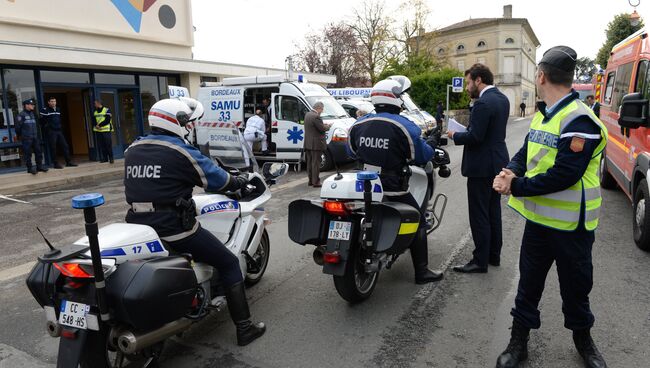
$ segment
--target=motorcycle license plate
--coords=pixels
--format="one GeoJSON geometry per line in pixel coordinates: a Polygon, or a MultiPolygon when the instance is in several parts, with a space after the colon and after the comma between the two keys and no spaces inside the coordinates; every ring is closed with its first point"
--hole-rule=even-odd
{"type": "Polygon", "coordinates": [[[86,316],[90,310],[90,306],[85,304],[63,300],[60,309],[59,324],[71,327],[82,329],[87,329],[87,325],[86,316]]]}
{"type": "Polygon", "coordinates": [[[351,222],[337,221],[330,221],[328,236],[329,239],[342,240],[349,240],[351,231],[352,224],[351,222]]]}

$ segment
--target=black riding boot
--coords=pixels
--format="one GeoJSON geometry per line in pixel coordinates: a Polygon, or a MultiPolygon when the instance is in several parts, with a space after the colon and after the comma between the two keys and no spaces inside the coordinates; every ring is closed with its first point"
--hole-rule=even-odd
{"type": "Polygon", "coordinates": [[[442,272],[435,271],[428,269],[428,252],[426,234],[426,229],[419,229],[416,237],[410,247],[411,256],[415,273],[415,284],[424,284],[441,280],[444,277],[442,272]]]}
{"type": "Polygon", "coordinates": [[[589,368],[606,368],[607,365],[597,348],[590,334],[590,329],[586,329],[582,330],[573,330],[573,338],[576,348],[583,359],[586,367],[589,368]]]}
{"type": "Polygon", "coordinates": [[[245,346],[264,334],[266,329],[264,323],[254,323],[250,321],[250,313],[248,304],[246,299],[244,282],[242,281],[228,288],[225,294],[229,311],[232,319],[236,326],[237,334],[237,342],[239,346],[245,346]]]}
{"type": "Polygon", "coordinates": [[[498,357],[497,361],[496,368],[513,368],[518,367],[520,363],[526,360],[528,356],[527,343],[530,329],[526,328],[515,321],[513,323],[510,342],[504,352],[498,357]]]}

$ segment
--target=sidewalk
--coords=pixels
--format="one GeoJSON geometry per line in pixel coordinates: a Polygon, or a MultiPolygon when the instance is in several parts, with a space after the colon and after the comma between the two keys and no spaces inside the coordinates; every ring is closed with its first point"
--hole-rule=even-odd
{"type": "Polygon", "coordinates": [[[124,169],[124,159],[118,159],[114,164],[94,162],[79,163],[79,167],[66,167],[63,169],[57,169],[49,168],[49,171],[45,173],[40,172],[36,175],[29,174],[25,171],[0,175],[0,196],[15,194],[53,188],[64,185],[73,184],[85,183],[100,179],[107,179],[119,178],[123,175],[124,169]]]}

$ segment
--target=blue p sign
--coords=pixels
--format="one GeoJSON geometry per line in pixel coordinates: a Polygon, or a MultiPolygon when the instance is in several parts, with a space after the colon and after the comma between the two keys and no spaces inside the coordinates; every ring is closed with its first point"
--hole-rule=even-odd
{"type": "Polygon", "coordinates": [[[464,84],[464,78],[460,77],[453,77],[452,80],[452,91],[458,93],[462,92],[464,84]]]}

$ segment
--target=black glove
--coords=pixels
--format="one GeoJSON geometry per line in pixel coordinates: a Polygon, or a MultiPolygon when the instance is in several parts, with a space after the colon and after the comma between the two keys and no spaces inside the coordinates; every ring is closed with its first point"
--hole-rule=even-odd
{"type": "Polygon", "coordinates": [[[434,135],[432,135],[428,137],[425,142],[433,149],[434,149],[434,151],[438,144],[438,136],[434,135]]]}
{"type": "Polygon", "coordinates": [[[230,181],[227,187],[226,188],[227,191],[235,191],[244,188],[248,185],[249,181],[247,176],[243,175],[239,175],[237,176],[232,176],[230,177],[230,181]]]}

